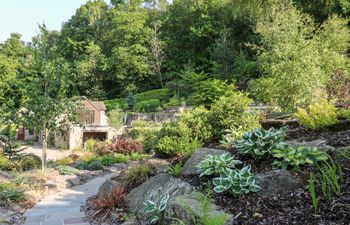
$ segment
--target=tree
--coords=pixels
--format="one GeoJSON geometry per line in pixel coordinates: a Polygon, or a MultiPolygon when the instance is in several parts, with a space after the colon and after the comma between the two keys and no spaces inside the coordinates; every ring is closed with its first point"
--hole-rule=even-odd
{"type": "Polygon", "coordinates": [[[50,132],[64,127],[70,122],[75,120],[75,115],[76,104],[67,94],[73,83],[72,75],[69,69],[68,63],[61,57],[57,53],[57,46],[50,46],[47,42],[48,33],[45,26],[41,26],[41,32],[33,45],[35,61],[34,62],[34,68],[36,73],[34,77],[27,85],[26,94],[26,98],[23,103],[23,107],[20,111],[22,122],[26,125],[35,129],[37,133],[41,133],[42,149],[42,169],[45,169],[46,163],[46,156],[48,136],[50,132]]]}

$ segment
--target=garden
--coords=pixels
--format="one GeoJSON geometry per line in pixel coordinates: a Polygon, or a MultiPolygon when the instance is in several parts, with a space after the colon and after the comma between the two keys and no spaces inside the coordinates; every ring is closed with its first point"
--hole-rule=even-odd
{"type": "Polygon", "coordinates": [[[89,0],[78,8],[74,15],[64,23],[59,31],[50,31],[45,24],[39,26],[39,32],[30,43],[24,43],[19,34],[14,34],[0,45],[0,224],[21,224],[30,225],[58,223],[63,224],[169,225],[298,224],[350,224],[350,72],[349,68],[350,30],[350,3],[346,0],[327,0],[315,1],[293,0],[283,1],[199,0],[115,1],[89,0]],[[115,135],[82,135],[80,147],[71,150],[59,149],[65,156],[47,160],[48,148],[58,135],[79,127],[92,132],[101,125],[96,122],[107,115],[108,120],[102,125],[116,131],[115,135]],[[21,127],[30,128],[36,136],[35,141],[19,141],[17,130],[21,127]],[[99,109],[98,114],[90,110],[81,108],[81,99],[91,99],[91,106],[99,109]],[[25,149],[33,144],[40,145],[41,152],[29,153],[25,149]],[[47,212],[51,207],[58,216],[38,214],[44,207],[47,212]],[[78,118],[86,111],[88,116],[84,122],[78,118]]]}

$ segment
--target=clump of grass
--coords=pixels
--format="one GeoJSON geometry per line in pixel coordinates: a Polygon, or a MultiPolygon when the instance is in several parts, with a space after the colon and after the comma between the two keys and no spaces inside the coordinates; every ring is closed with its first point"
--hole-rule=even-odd
{"type": "Polygon", "coordinates": [[[311,173],[310,175],[309,186],[309,190],[312,201],[314,208],[314,213],[317,214],[318,210],[319,201],[318,201],[315,185],[315,179],[313,175],[311,173]]]}
{"type": "Polygon", "coordinates": [[[182,164],[181,163],[177,163],[177,164],[169,166],[168,171],[168,173],[175,177],[180,177],[181,172],[182,168],[182,164]]]}
{"type": "Polygon", "coordinates": [[[130,190],[134,188],[148,180],[149,178],[155,174],[155,168],[152,166],[148,164],[143,164],[145,165],[139,165],[129,168],[122,177],[123,182],[124,186],[127,190],[130,190]]]}

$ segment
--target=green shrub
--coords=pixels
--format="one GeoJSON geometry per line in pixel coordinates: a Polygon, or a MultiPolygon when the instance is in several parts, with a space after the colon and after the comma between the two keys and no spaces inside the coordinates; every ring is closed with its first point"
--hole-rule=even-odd
{"type": "Polygon", "coordinates": [[[7,203],[10,202],[19,202],[25,199],[25,196],[23,191],[18,189],[18,188],[11,183],[7,182],[1,182],[0,185],[0,200],[7,203]]]}
{"type": "Polygon", "coordinates": [[[138,112],[156,112],[158,107],[160,107],[161,103],[159,99],[151,99],[142,101],[136,103],[134,109],[138,112]]]}
{"type": "Polygon", "coordinates": [[[75,175],[79,173],[79,169],[78,171],[77,169],[70,166],[59,165],[54,168],[62,175],[75,175]]]}
{"type": "Polygon", "coordinates": [[[350,120],[350,109],[338,109],[338,110],[337,114],[339,119],[341,119],[350,120]]]}
{"type": "Polygon", "coordinates": [[[0,170],[7,170],[9,167],[10,162],[7,157],[6,157],[2,154],[0,154],[0,170]]]}
{"type": "Polygon", "coordinates": [[[71,165],[74,161],[71,157],[67,156],[68,157],[65,157],[61,159],[55,161],[56,164],[61,165],[67,166],[71,165]]]}
{"type": "Polygon", "coordinates": [[[196,140],[191,139],[191,129],[186,126],[183,122],[179,121],[175,122],[171,122],[164,124],[157,137],[157,140],[155,148],[155,152],[163,156],[178,156],[191,154],[194,150],[200,146],[200,143],[196,140]]]}
{"type": "Polygon", "coordinates": [[[123,112],[122,109],[117,109],[119,108],[112,110],[108,112],[108,122],[110,126],[118,129],[122,127],[124,124],[126,113],[123,112]]]}
{"type": "Polygon", "coordinates": [[[126,155],[120,154],[108,154],[103,156],[99,159],[104,166],[107,166],[118,163],[126,163],[128,161],[128,157],[126,155]]]}
{"type": "Polygon", "coordinates": [[[165,89],[157,89],[144,92],[136,94],[135,93],[135,98],[136,102],[140,102],[145,101],[152,99],[158,99],[163,102],[168,100],[169,99],[171,94],[169,90],[170,89],[163,88],[165,89]]]}
{"type": "Polygon", "coordinates": [[[268,130],[256,128],[251,131],[244,134],[242,138],[237,142],[236,146],[240,153],[245,155],[248,154],[255,159],[260,159],[266,157],[270,155],[272,150],[280,147],[283,143],[284,139],[287,129],[287,127],[283,127],[277,131],[275,128],[271,128],[268,130]]]}
{"type": "Polygon", "coordinates": [[[95,146],[97,142],[95,139],[89,139],[85,142],[85,146],[86,150],[93,151],[94,151],[95,146]]]}
{"type": "Polygon", "coordinates": [[[260,127],[259,120],[259,115],[249,111],[249,105],[253,102],[246,95],[240,92],[235,92],[228,96],[222,96],[219,100],[215,101],[210,110],[210,118],[211,124],[214,129],[215,138],[220,139],[227,129],[234,127],[239,127],[246,132],[256,127],[260,127]]]}
{"type": "Polygon", "coordinates": [[[136,161],[141,160],[147,158],[151,157],[150,156],[150,155],[138,153],[139,152],[133,152],[129,155],[129,159],[132,161],[136,161]]]}
{"type": "Polygon", "coordinates": [[[88,170],[93,171],[98,170],[102,170],[104,169],[103,164],[99,161],[93,161],[89,163],[87,167],[88,170]]]}
{"type": "Polygon", "coordinates": [[[243,135],[247,132],[245,128],[241,126],[236,126],[238,127],[232,126],[230,128],[225,130],[225,133],[220,141],[221,145],[227,148],[230,148],[234,147],[234,146],[237,141],[237,140],[241,139],[243,135]]]}
{"type": "Polygon", "coordinates": [[[182,168],[182,164],[180,163],[178,163],[174,165],[170,165],[168,168],[168,173],[175,177],[180,177],[181,172],[182,168]]]}
{"type": "Polygon", "coordinates": [[[116,98],[118,99],[106,100],[105,99],[104,103],[108,112],[109,111],[116,109],[120,109],[124,110],[128,109],[128,105],[126,101],[126,98],[116,98]]]}
{"type": "Polygon", "coordinates": [[[127,190],[130,190],[134,188],[148,180],[149,178],[150,177],[154,175],[156,171],[154,167],[148,164],[143,164],[145,165],[139,165],[132,167],[129,168],[122,177],[122,181],[127,190]]]}
{"type": "Polygon", "coordinates": [[[211,124],[210,123],[210,119],[209,117],[210,115],[208,110],[202,106],[201,106],[192,110],[184,112],[180,117],[179,120],[180,121],[186,125],[190,130],[190,137],[191,139],[200,141],[203,144],[208,144],[213,138],[213,128],[211,124]]]}
{"type": "Polygon", "coordinates": [[[274,157],[281,160],[276,160],[272,163],[285,169],[289,168],[287,167],[289,166],[293,166],[294,168],[298,168],[303,165],[314,165],[318,162],[327,160],[329,158],[326,153],[320,151],[315,148],[310,148],[301,146],[296,148],[295,148],[288,146],[284,146],[284,147],[277,149],[272,150],[273,157],[274,157]]]}
{"type": "Polygon", "coordinates": [[[158,133],[161,128],[161,124],[150,121],[139,120],[137,121],[133,121],[131,130],[130,131],[129,135],[134,139],[141,143],[144,147],[145,152],[150,152],[154,147],[156,143],[158,133]]]}
{"type": "Polygon", "coordinates": [[[263,77],[253,80],[252,79],[249,83],[249,87],[248,88],[249,94],[256,102],[261,103],[266,103],[275,105],[276,104],[277,94],[274,90],[268,87],[274,87],[276,82],[275,82],[274,78],[268,77],[263,77]]]}
{"type": "Polygon", "coordinates": [[[200,81],[195,83],[195,91],[192,96],[197,106],[201,105],[207,107],[205,108],[210,108],[211,104],[216,101],[222,96],[228,95],[228,94],[232,92],[233,88],[233,86],[228,84],[224,81],[216,79],[206,79],[208,80],[200,81]]]}
{"type": "Polygon", "coordinates": [[[41,162],[42,164],[41,158],[33,154],[29,154],[25,155],[20,158],[20,162],[22,169],[22,170],[26,171],[30,170],[39,169],[41,168],[41,162]]]}
{"type": "Polygon", "coordinates": [[[307,110],[301,108],[295,113],[295,117],[299,120],[299,124],[303,126],[307,127],[313,130],[317,130],[331,126],[337,123],[338,122],[337,115],[337,111],[336,107],[326,100],[324,99],[319,102],[318,104],[317,102],[310,105],[309,105],[307,110]]]}
{"type": "Polygon", "coordinates": [[[218,176],[222,174],[224,174],[228,172],[232,169],[234,169],[237,164],[241,164],[242,162],[234,159],[234,156],[227,152],[220,155],[207,155],[196,167],[200,177],[205,175],[208,176],[213,175],[218,176]]]}
{"type": "Polygon", "coordinates": [[[220,177],[216,178],[213,179],[213,183],[215,187],[214,190],[215,192],[220,193],[227,191],[229,191],[232,195],[237,196],[242,196],[240,195],[246,194],[250,192],[258,192],[261,188],[255,184],[255,179],[251,172],[250,173],[251,168],[249,164],[240,170],[238,169],[230,170],[228,173],[220,175],[220,177]]]}

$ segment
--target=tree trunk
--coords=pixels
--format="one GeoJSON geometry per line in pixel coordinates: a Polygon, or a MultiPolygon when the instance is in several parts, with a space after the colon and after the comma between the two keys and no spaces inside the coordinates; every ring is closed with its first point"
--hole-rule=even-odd
{"type": "Polygon", "coordinates": [[[44,128],[42,132],[43,132],[42,135],[42,170],[45,170],[46,166],[47,150],[47,142],[48,134],[48,130],[45,125],[44,128]]]}

